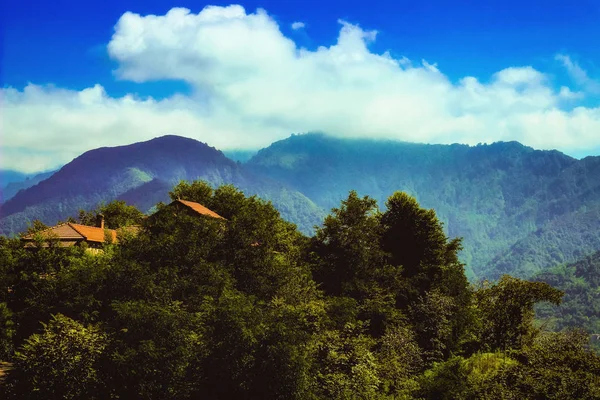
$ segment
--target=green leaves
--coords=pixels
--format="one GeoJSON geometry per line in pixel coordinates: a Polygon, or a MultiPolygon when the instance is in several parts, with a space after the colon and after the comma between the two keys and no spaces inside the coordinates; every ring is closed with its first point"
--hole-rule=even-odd
{"type": "Polygon", "coordinates": [[[85,326],[61,314],[57,314],[51,318],[48,324],[43,324],[43,333],[32,335],[15,355],[14,369],[9,376],[8,387],[8,396],[21,399],[77,399],[86,398],[91,399],[102,398],[100,381],[99,361],[105,351],[108,341],[107,335],[97,326],[85,326]]]}
{"type": "Polygon", "coordinates": [[[173,399],[187,398],[198,389],[199,382],[189,381],[189,374],[193,371],[198,374],[199,362],[207,351],[203,336],[203,329],[199,314],[187,312],[181,303],[175,302],[164,304],[141,301],[113,302],[112,307],[116,315],[110,323],[113,339],[110,349],[110,363],[115,370],[105,371],[120,393],[128,398],[150,398],[173,399]]]}
{"type": "MultiPolygon", "coordinates": [[[[76,248],[49,247],[24,250],[18,241],[0,239],[0,329],[0,353],[16,360],[3,394],[8,398],[247,399],[427,399],[528,398],[532,392],[539,398],[594,398],[597,394],[598,356],[588,351],[583,334],[544,335],[533,325],[533,306],[540,301],[559,303],[562,293],[544,283],[523,281],[508,276],[475,289],[469,287],[457,256],[461,240],[447,238],[434,211],[421,208],[415,199],[401,192],[391,196],[382,214],[372,198],[352,192],[325,220],[314,238],[305,238],[293,225],[283,220],[272,204],[227,185],[214,190],[204,182],[180,183],[171,195],[201,202],[227,219],[218,219],[195,213],[179,202],[160,206],[158,212],[143,221],[138,233],[94,256],[76,248]]],[[[113,221],[127,221],[128,207],[120,202],[102,210],[114,210],[113,221]]]]}
{"type": "Polygon", "coordinates": [[[210,208],[209,204],[214,191],[208,183],[204,181],[194,181],[190,183],[186,181],[180,181],[180,183],[173,188],[169,193],[170,200],[176,200],[181,199],[196,202],[204,205],[210,208]]]}
{"type": "Polygon", "coordinates": [[[93,211],[80,210],[78,218],[82,225],[96,226],[99,214],[103,216],[106,228],[111,229],[116,229],[133,225],[139,225],[145,217],[135,206],[127,205],[125,201],[115,200],[101,205],[93,211]]]}
{"type": "Polygon", "coordinates": [[[505,350],[509,348],[519,348],[530,342],[536,332],[533,325],[534,311],[533,307],[536,303],[544,301],[559,304],[563,295],[561,291],[541,282],[529,282],[505,275],[495,284],[484,283],[482,287],[475,292],[476,307],[484,323],[481,335],[481,342],[493,350],[505,350]]]}

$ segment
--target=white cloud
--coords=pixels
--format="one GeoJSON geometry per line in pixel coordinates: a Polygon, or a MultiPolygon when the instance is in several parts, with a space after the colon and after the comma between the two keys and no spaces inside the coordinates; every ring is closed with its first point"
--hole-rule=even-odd
{"type": "Polygon", "coordinates": [[[299,30],[305,28],[305,23],[297,21],[298,22],[294,22],[291,24],[291,28],[294,30],[299,30]]]}
{"type": "Polygon", "coordinates": [[[83,151],[100,146],[125,144],[169,133],[193,137],[222,149],[265,146],[294,132],[321,131],[345,137],[371,137],[435,143],[470,143],[516,140],[538,148],[556,148],[569,152],[600,146],[600,108],[576,107],[581,94],[566,87],[555,90],[547,75],[529,66],[505,68],[493,75],[487,82],[469,76],[452,83],[439,66],[425,62],[415,63],[405,58],[395,59],[389,53],[377,54],[368,49],[378,33],[343,21],[335,45],[320,47],[313,51],[300,48],[280,31],[278,24],[263,9],[249,14],[240,6],[206,8],[196,15],[183,8],[172,9],[165,16],[143,16],[126,12],[118,22],[108,48],[110,56],[119,64],[116,77],[141,83],[168,79],[185,80],[192,88],[192,95],[179,95],[163,100],[109,97],[99,85],[79,92],[46,86],[30,85],[22,91],[3,89],[3,164],[25,170],[44,168],[68,161],[83,151]],[[34,163],[19,156],[25,147],[38,157],[34,163]]]}
{"type": "Polygon", "coordinates": [[[559,54],[555,56],[556,60],[561,62],[567,71],[574,81],[586,91],[595,94],[600,94],[600,81],[595,80],[589,77],[587,72],[576,62],[572,61],[569,55],[559,54]]]}

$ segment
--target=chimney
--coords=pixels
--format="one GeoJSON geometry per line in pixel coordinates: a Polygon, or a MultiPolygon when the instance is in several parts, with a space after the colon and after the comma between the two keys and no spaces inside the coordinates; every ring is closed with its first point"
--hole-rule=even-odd
{"type": "Polygon", "coordinates": [[[104,215],[102,214],[97,214],[96,221],[96,227],[98,227],[102,229],[104,229],[104,215]]]}

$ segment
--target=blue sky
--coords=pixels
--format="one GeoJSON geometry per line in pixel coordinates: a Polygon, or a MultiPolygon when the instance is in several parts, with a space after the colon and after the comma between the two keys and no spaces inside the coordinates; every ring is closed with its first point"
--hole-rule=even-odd
{"type": "Polygon", "coordinates": [[[97,146],[124,144],[169,133],[193,137],[220,148],[257,148],[295,132],[318,130],[341,136],[365,136],[437,143],[471,143],[514,139],[537,148],[555,148],[576,156],[600,154],[600,3],[596,1],[410,1],[246,1],[242,2],[154,1],[19,1],[2,2],[3,45],[0,75],[4,105],[1,166],[29,171],[50,168],[69,161],[81,152],[97,146]],[[189,12],[168,12],[175,7],[188,8],[189,12]]]}

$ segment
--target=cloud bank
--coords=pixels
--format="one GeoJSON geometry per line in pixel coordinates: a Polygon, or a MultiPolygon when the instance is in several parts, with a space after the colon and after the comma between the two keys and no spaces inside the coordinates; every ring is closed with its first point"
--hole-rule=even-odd
{"type": "MultiPolygon", "coordinates": [[[[557,148],[568,153],[600,146],[600,108],[578,106],[590,91],[555,88],[549,76],[529,66],[507,67],[484,81],[468,76],[453,83],[436,65],[372,52],[369,47],[378,34],[342,20],[336,44],[313,51],[298,47],[294,41],[284,35],[276,21],[263,9],[249,14],[240,5],[226,7],[208,6],[197,14],[176,7],[163,16],[143,16],[129,12],[122,15],[108,44],[108,53],[118,64],[116,78],[141,83],[174,79],[186,82],[193,89],[189,95],[176,95],[166,99],[110,97],[99,84],[81,91],[32,84],[21,90],[6,88],[0,91],[2,106],[2,166],[31,171],[54,167],[91,148],[125,144],[167,134],[176,134],[199,139],[221,149],[258,148],[296,132],[320,131],[339,136],[385,138],[428,143],[478,143],[512,139],[540,149],[557,148]]],[[[562,54],[556,58],[586,88],[595,88],[595,84],[578,65],[562,54]]]]}

